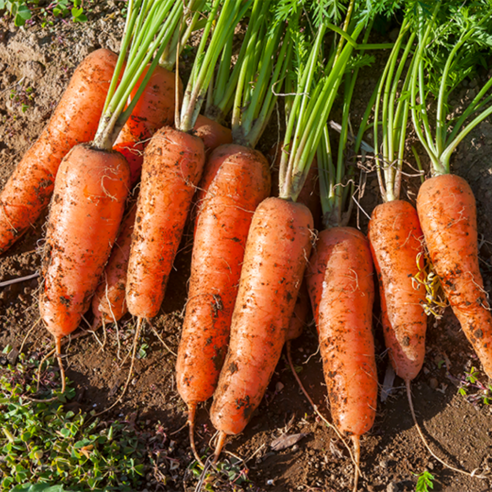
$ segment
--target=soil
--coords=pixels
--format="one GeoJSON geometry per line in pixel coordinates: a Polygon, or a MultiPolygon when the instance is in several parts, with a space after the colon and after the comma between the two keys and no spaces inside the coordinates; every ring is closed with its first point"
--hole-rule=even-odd
{"type": "MultiPolygon", "coordinates": [[[[4,18],[0,24],[0,187],[4,184],[22,155],[33,142],[49,118],[77,64],[90,52],[100,47],[118,50],[123,24],[115,4],[101,2],[84,24],[58,22],[52,27],[31,26],[21,30],[4,18]]],[[[226,449],[247,461],[249,481],[235,489],[275,491],[351,491],[353,466],[347,452],[335,434],[323,424],[299,389],[283,354],[263,401],[244,433],[230,440],[226,449]],[[304,434],[301,440],[280,451],[273,450],[271,444],[280,435],[304,434]]],[[[465,372],[480,365],[451,311],[447,308],[442,319],[429,321],[426,361],[422,371],[411,386],[418,419],[434,451],[458,468],[489,471],[492,464],[492,406],[472,403],[458,392],[458,382],[465,372]]],[[[358,490],[396,492],[415,490],[418,475],[427,469],[435,476],[434,491],[478,492],[492,489],[492,481],[470,478],[447,469],[429,455],[423,445],[413,424],[402,381],[397,378],[389,399],[379,403],[375,425],[362,439],[362,476],[358,490]]],[[[148,472],[146,490],[195,491],[196,479],[188,468],[192,461],[186,427],[186,409],[176,390],[174,372],[175,356],[164,347],[148,326],[139,345],[147,343],[146,356],[137,360],[129,390],[112,415],[130,417],[152,428],[158,421],[173,441],[168,453],[176,465],[162,470],[160,474],[148,472]]],[[[67,376],[76,383],[77,397],[73,405],[86,411],[105,408],[113,402],[127,376],[129,353],[136,323],[126,317],[117,327],[109,326],[107,332],[108,342],[103,352],[95,336],[82,337],[65,346],[67,376]]],[[[486,120],[470,134],[458,149],[452,162],[453,171],[469,181],[477,198],[481,264],[487,292],[492,291],[492,172],[489,155],[492,148],[492,122],[486,120]]],[[[40,281],[34,279],[0,288],[0,347],[10,344],[18,347],[28,333],[26,351],[43,354],[52,347],[52,341],[39,321],[37,297],[40,281]]],[[[191,236],[188,232],[177,257],[160,314],[152,320],[153,327],[172,351],[177,351],[186,297],[191,255],[191,236]]],[[[315,328],[312,323],[292,346],[294,362],[311,397],[328,419],[329,413],[315,328]]],[[[40,269],[44,217],[12,248],[0,257],[0,281],[32,274],[40,269]]],[[[367,232],[367,215],[380,200],[374,173],[369,173],[360,212],[354,215],[354,224],[367,232]]],[[[356,128],[377,79],[376,70],[369,70],[365,78],[361,78],[355,97],[352,121],[356,128]]],[[[214,432],[208,417],[209,401],[198,410],[196,439],[200,450],[205,451],[214,432]]],[[[374,319],[379,379],[382,384],[388,364],[384,349],[379,318],[376,310],[374,319]]],[[[267,151],[281,133],[275,114],[259,149],[267,151]]],[[[474,82],[464,84],[451,104],[458,106],[473,95],[481,81],[479,76],[474,82]]],[[[419,178],[407,178],[404,192],[410,201],[414,202],[419,178]]],[[[233,490],[234,483],[223,480],[214,490],[233,490]]],[[[486,384],[486,376],[481,372],[480,380],[486,384]]]]}

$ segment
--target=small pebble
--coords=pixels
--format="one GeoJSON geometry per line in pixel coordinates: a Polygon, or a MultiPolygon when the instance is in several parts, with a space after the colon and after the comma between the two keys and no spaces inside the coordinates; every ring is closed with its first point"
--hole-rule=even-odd
{"type": "Polygon", "coordinates": [[[436,378],[430,378],[429,381],[429,385],[432,389],[436,390],[438,386],[438,382],[436,378]]]}

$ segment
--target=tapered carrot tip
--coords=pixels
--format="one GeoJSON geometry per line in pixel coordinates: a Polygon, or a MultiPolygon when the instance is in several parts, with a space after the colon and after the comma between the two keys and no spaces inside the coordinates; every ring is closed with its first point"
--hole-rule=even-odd
{"type": "Polygon", "coordinates": [[[197,403],[193,402],[188,404],[188,416],[189,432],[190,446],[192,450],[194,456],[197,462],[203,467],[205,466],[202,461],[196,449],[194,437],[195,417],[196,413],[197,403]]]}
{"type": "Polygon", "coordinates": [[[65,373],[61,357],[61,338],[63,337],[55,337],[55,355],[57,359],[59,365],[60,371],[61,380],[62,384],[61,391],[62,395],[65,391],[66,387],[65,377],[65,373]]]}
{"type": "Polygon", "coordinates": [[[218,461],[220,454],[225,443],[227,436],[226,432],[220,431],[219,433],[218,440],[216,446],[213,463],[211,464],[215,465],[218,461]]]}
{"type": "Polygon", "coordinates": [[[353,492],[356,492],[358,487],[359,470],[361,469],[359,468],[360,462],[360,436],[354,435],[352,435],[352,440],[354,447],[355,470],[354,475],[354,483],[353,492]]]}

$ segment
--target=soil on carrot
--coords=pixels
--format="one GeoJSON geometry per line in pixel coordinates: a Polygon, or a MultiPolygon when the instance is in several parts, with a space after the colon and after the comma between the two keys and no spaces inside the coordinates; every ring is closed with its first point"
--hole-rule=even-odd
{"type": "MultiPolygon", "coordinates": [[[[230,474],[206,474],[205,481],[213,490],[306,491],[351,491],[354,468],[345,446],[315,413],[295,382],[284,352],[262,402],[244,433],[229,440],[222,460],[240,460],[230,474]]],[[[91,51],[103,46],[117,51],[123,25],[114,3],[101,3],[83,24],[57,21],[53,27],[31,26],[21,30],[4,18],[0,23],[0,186],[4,185],[19,159],[37,137],[50,116],[77,64],[91,51]]],[[[174,368],[185,304],[191,257],[191,229],[187,232],[177,258],[160,314],[147,325],[139,342],[139,354],[129,388],[121,402],[107,416],[120,418],[152,433],[159,422],[170,442],[165,459],[155,466],[148,464],[141,490],[194,491],[197,484],[186,424],[186,407],[176,391],[174,368]]],[[[418,419],[434,451],[457,468],[488,473],[492,464],[492,406],[485,405],[475,382],[459,392],[460,381],[474,368],[481,367],[450,309],[446,309],[441,320],[429,319],[426,359],[423,369],[411,386],[418,419]]],[[[417,477],[426,469],[434,476],[434,491],[478,492],[492,489],[492,481],[473,478],[448,470],[431,457],[421,442],[412,421],[402,381],[396,378],[387,401],[379,401],[375,426],[362,438],[361,477],[359,490],[397,492],[416,490],[417,477]]],[[[64,345],[64,363],[77,391],[70,409],[103,410],[117,398],[126,379],[136,322],[125,317],[118,327],[109,326],[104,350],[102,329],[94,335],[88,334],[64,345]]],[[[492,147],[492,122],[486,121],[470,134],[456,152],[451,169],[469,181],[477,199],[481,265],[487,292],[492,292],[492,170],[489,157],[492,147]]],[[[9,344],[18,348],[27,334],[24,352],[44,355],[54,344],[39,320],[38,293],[42,283],[36,278],[0,288],[0,348],[9,344]]],[[[309,394],[324,415],[330,419],[315,328],[311,323],[292,345],[294,365],[309,394]]],[[[0,257],[0,280],[4,281],[36,273],[40,268],[44,234],[42,217],[14,247],[0,257]]],[[[352,223],[367,232],[367,216],[380,200],[375,173],[371,171],[371,160],[359,161],[364,185],[352,223]]],[[[376,67],[360,77],[351,119],[356,128],[377,79],[376,67]]],[[[198,410],[196,432],[197,448],[202,455],[209,453],[214,431],[208,416],[209,401],[198,410]]],[[[382,385],[388,364],[377,309],[374,316],[379,381],[382,385]]],[[[477,93],[477,87],[490,75],[483,72],[482,77],[463,84],[451,104],[457,106],[477,93]]],[[[259,146],[266,153],[282,133],[276,113],[259,146]]],[[[414,203],[420,179],[413,168],[408,167],[403,196],[414,203]]],[[[487,383],[485,374],[479,373],[479,382],[487,383]]],[[[336,121],[339,114],[336,110],[331,118],[336,121]]],[[[365,139],[372,144],[371,134],[365,139]]]]}

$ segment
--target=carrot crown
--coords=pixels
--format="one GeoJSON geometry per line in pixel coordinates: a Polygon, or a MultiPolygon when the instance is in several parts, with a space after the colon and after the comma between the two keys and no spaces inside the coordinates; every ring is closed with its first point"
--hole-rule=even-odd
{"type": "Polygon", "coordinates": [[[449,97],[458,84],[473,72],[480,61],[484,50],[489,50],[492,45],[489,34],[492,20],[492,7],[489,2],[482,0],[468,4],[441,0],[436,2],[430,15],[417,3],[417,20],[415,29],[418,39],[418,48],[415,54],[411,72],[410,91],[410,104],[413,123],[418,137],[431,161],[431,171],[433,175],[450,173],[450,156],[458,145],[472,129],[492,113],[491,94],[487,94],[492,85],[492,79],[488,80],[475,97],[459,116],[451,118],[448,102],[449,97]],[[427,95],[433,94],[436,104],[435,131],[433,135],[427,104],[427,95]]]}
{"type": "Polygon", "coordinates": [[[176,129],[187,132],[192,130],[199,114],[213,76],[217,61],[227,42],[234,32],[236,26],[248,10],[253,0],[238,1],[234,0],[214,0],[206,21],[203,34],[197,51],[189,80],[185,91],[181,109],[181,113],[176,112],[176,129]]]}
{"type": "MultiPolygon", "coordinates": [[[[189,15],[190,11],[184,8],[184,2],[180,0],[129,0],[127,18],[119,56],[112,80],[99,126],[94,142],[95,147],[108,150],[112,148],[117,136],[129,117],[153,72],[158,63],[159,59],[184,15],[189,15]],[[151,64],[135,96],[127,106],[130,95],[151,60],[151,64]]],[[[191,0],[189,4],[196,3],[191,0]]]]}

